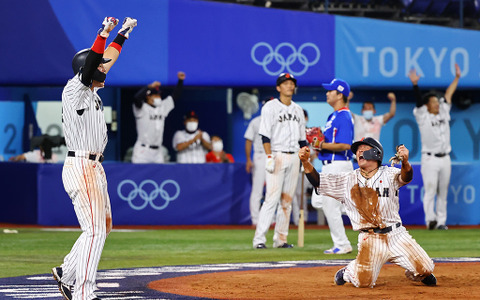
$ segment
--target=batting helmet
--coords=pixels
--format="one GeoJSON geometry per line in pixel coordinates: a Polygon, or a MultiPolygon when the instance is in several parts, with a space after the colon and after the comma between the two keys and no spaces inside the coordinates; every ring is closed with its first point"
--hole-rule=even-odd
{"type": "MultiPolygon", "coordinates": [[[[80,72],[82,67],[84,66],[86,58],[90,50],[90,48],[86,48],[76,53],[72,61],[72,68],[75,76],[78,72],[80,72]]],[[[107,63],[111,61],[111,59],[107,58],[102,58],[102,62],[100,63],[104,64],[107,63]]]]}
{"type": "Polygon", "coordinates": [[[282,83],[287,80],[290,80],[294,82],[296,88],[297,84],[297,81],[292,74],[288,73],[281,73],[277,79],[276,84],[278,86],[282,83]]]}
{"type": "Polygon", "coordinates": [[[372,148],[364,152],[363,153],[363,157],[368,160],[375,160],[381,163],[382,163],[384,154],[383,147],[380,142],[375,139],[371,137],[367,137],[353,143],[351,147],[351,150],[355,155],[357,151],[359,146],[363,144],[371,146],[372,148]]]}

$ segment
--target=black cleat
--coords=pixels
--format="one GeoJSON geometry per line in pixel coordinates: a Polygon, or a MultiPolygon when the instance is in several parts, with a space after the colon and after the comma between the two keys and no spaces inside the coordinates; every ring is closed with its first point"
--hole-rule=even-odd
{"type": "Polygon", "coordinates": [[[64,298],[68,300],[72,300],[72,290],[71,292],[72,287],[62,282],[61,279],[63,275],[63,271],[61,267],[53,267],[52,270],[53,278],[57,281],[59,290],[64,298]]]}
{"type": "Polygon", "coordinates": [[[428,224],[428,229],[430,230],[434,230],[436,228],[437,222],[438,221],[430,221],[428,224]]]}
{"type": "Polygon", "coordinates": [[[334,278],[334,281],[336,285],[343,285],[347,282],[343,279],[343,277],[345,271],[345,267],[337,271],[334,278]]]}
{"type": "Polygon", "coordinates": [[[281,245],[276,248],[294,248],[294,245],[292,244],[285,243],[281,245]]]}
{"type": "Polygon", "coordinates": [[[448,230],[448,227],[445,225],[440,225],[436,228],[439,230],[448,230]]]}
{"type": "Polygon", "coordinates": [[[426,277],[422,280],[420,281],[423,283],[428,286],[433,286],[437,284],[437,280],[435,276],[433,275],[435,274],[430,274],[430,275],[426,277]]]}
{"type": "Polygon", "coordinates": [[[259,249],[266,249],[267,248],[265,244],[263,243],[261,243],[255,246],[257,247],[254,248],[259,249]]]}

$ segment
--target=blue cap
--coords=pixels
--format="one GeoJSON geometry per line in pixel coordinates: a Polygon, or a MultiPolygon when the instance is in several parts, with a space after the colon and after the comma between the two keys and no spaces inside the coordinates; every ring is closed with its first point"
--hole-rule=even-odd
{"type": "Polygon", "coordinates": [[[331,84],[322,84],[323,87],[328,90],[336,90],[340,92],[347,97],[348,97],[350,92],[350,88],[347,82],[343,80],[338,78],[334,78],[330,83],[331,84]]]}

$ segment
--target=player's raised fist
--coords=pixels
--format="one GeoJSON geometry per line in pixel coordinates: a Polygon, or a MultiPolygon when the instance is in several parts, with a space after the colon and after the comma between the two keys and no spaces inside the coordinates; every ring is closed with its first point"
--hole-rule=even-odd
{"type": "Polygon", "coordinates": [[[109,34],[117,24],[118,24],[119,20],[113,17],[105,17],[104,21],[102,22],[102,26],[99,31],[98,34],[103,37],[107,38],[109,35],[109,34]]]}
{"type": "Polygon", "coordinates": [[[129,38],[129,34],[133,29],[133,28],[137,26],[137,20],[129,17],[126,17],[123,22],[122,27],[119,31],[118,34],[122,35],[127,39],[129,38]]]}
{"type": "Polygon", "coordinates": [[[184,80],[186,76],[184,72],[180,71],[177,73],[177,75],[178,79],[183,80],[184,80]]]}

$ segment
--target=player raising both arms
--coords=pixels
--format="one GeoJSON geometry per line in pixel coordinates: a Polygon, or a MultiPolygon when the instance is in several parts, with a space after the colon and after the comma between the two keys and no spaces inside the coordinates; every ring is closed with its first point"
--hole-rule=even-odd
{"type": "Polygon", "coordinates": [[[105,50],[106,40],[113,29],[118,23],[117,19],[110,17],[106,17],[90,50],[85,49],[77,53],[73,58],[72,65],[75,76],[67,82],[62,94],[62,115],[63,127],[68,153],[64,163],[62,178],[65,190],[71,198],[82,233],[60,267],[52,268],[53,277],[57,280],[61,292],[65,299],[72,299],[72,288],[74,284],[73,299],[78,300],[100,299],[95,295],[97,270],[106,238],[112,229],[112,219],[110,201],[107,190],[107,180],[102,164],[104,150],[108,140],[106,123],[104,118],[103,105],[97,91],[104,86],[106,75],[119,56],[125,40],[129,38],[129,34],[137,24],[137,19],[125,18],[122,27],[111,44],[105,50]]]}
{"type": "Polygon", "coordinates": [[[420,281],[427,285],[436,285],[436,279],[433,273],[434,263],[425,251],[411,236],[402,224],[399,212],[399,188],[410,182],[413,177],[413,170],[408,160],[409,152],[405,146],[400,145],[397,150],[397,157],[402,161],[400,169],[394,167],[382,166],[383,154],[383,146],[373,138],[369,137],[353,143],[351,149],[356,155],[358,161],[359,169],[344,173],[319,174],[310,162],[310,148],[304,147],[300,150],[299,155],[307,177],[314,187],[316,193],[323,194],[333,198],[343,204],[352,224],[353,230],[359,231],[357,257],[345,267],[340,269],[335,275],[335,284],[342,285],[349,282],[358,287],[374,287],[382,266],[387,262],[396,264],[405,269],[405,276],[414,281],[420,281]]]}

